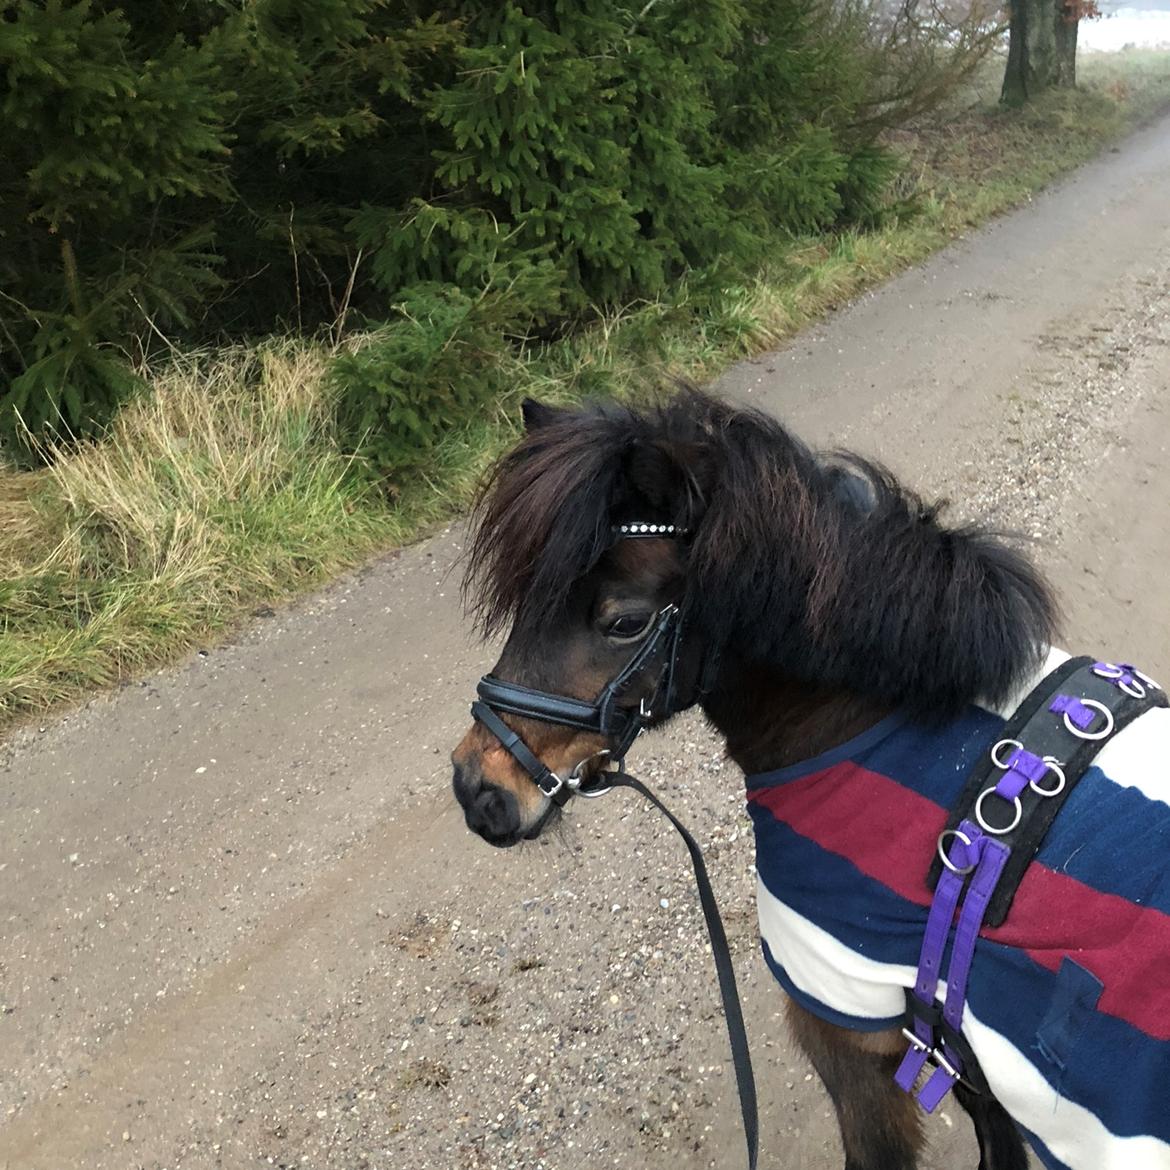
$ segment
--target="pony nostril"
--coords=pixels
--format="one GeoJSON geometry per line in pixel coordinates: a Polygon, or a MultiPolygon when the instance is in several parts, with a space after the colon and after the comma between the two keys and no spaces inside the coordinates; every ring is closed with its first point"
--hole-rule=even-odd
{"type": "Polygon", "coordinates": [[[479,792],[482,781],[476,772],[459,762],[453,760],[453,790],[456,798],[461,806],[466,810],[479,792]]]}
{"type": "Polygon", "coordinates": [[[464,805],[467,826],[493,844],[511,844],[517,840],[520,831],[521,819],[518,803],[513,794],[488,782],[481,782],[480,791],[464,805]]]}

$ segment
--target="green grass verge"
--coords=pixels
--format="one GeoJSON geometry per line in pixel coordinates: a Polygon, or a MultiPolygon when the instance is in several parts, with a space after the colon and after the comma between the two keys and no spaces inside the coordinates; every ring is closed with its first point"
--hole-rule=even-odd
{"type": "Polygon", "coordinates": [[[105,438],[30,474],[0,465],[0,725],[140,673],[230,629],[256,607],[301,593],[380,549],[414,539],[430,525],[463,510],[484,467],[516,434],[517,401],[525,394],[563,401],[594,395],[626,397],[653,393],[666,371],[706,380],[737,359],[775,344],[829,309],[930,254],[951,239],[1020,202],[1170,103],[1170,53],[1134,52],[1083,57],[1080,89],[1013,112],[997,108],[999,64],[991,61],[949,108],[891,137],[905,163],[892,195],[900,212],[872,232],[781,242],[752,279],[693,301],[683,287],[670,303],[643,304],[605,318],[567,340],[532,348],[514,359],[510,394],[486,413],[450,429],[423,473],[397,486],[393,497],[364,488],[338,447],[326,370],[329,353],[311,341],[282,341],[252,350],[188,356],[156,374],[153,394],[126,408],[105,438]]]}

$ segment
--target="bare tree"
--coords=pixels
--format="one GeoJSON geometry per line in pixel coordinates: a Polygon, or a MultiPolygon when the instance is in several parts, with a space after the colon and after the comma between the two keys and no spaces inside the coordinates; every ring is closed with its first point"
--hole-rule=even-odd
{"type": "Polygon", "coordinates": [[[843,0],[838,9],[843,19],[859,21],[866,28],[864,58],[858,71],[866,78],[867,97],[859,109],[862,124],[872,126],[894,126],[937,106],[972,73],[1002,36],[1005,26],[998,0],[843,0]]]}

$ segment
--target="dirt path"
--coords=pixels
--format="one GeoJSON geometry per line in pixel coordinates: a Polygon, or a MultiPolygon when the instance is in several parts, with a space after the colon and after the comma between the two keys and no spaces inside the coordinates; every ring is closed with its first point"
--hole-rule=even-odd
{"type": "MultiPolygon", "coordinates": [[[[0,758],[0,1166],[18,1170],[239,1167],[570,1170],[736,1167],[742,1158],[721,1022],[684,856],[666,828],[620,795],[576,811],[556,838],[503,855],[469,837],[449,796],[446,753],[463,729],[471,686],[491,655],[469,643],[448,570],[460,549],[456,528],[374,566],[297,608],[259,621],[249,636],[14,740],[0,758]]],[[[1068,613],[1066,640],[1170,674],[1170,621],[1163,598],[1170,561],[1170,204],[1170,122],[1162,122],[1030,206],[875,293],[782,351],[741,366],[724,380],[725,391],[778,412],[815,443],[847,443],[883,458],[921,487],[1040,535],[1036,553],[1059,578],[1068,613]]],[[[795,1170],[840,1167],[826,1101],[782,1035],[779,997],[757,953],[740,779],[696,720],[688,719],[641,747],[636,761],[705,842],[738,958],[761,1086],[765,1164],[795,1170]]],[[[934,1124],[931,1166],[975,1164],[965,1120],[948,1113],[934,1124]]]]}

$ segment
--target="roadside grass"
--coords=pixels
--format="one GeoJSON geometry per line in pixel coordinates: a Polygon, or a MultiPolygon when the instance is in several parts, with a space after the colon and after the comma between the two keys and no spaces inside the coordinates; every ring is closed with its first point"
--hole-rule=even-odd
{"type": "Polygon", "coordinates": [[[284,342],[263,350],[190,355],[157,375],[152,392],[124,409],[103,441],[60,456],[38,473],[0,472],[0,717],[32,710],[123,679],[188,649],[210,633],[225,628],[262,601],[288,596],[334,574],[399,534],[384,506],[369,499],[335,444],[323,375],[328,355],[318,347],[284,342]]]}
{"type": "Polygon", "coordinates": [[[531,346],[515,357],[511,391],[490,409],[449,428],[425,470],[386,494],[368,483],[341,452],[333,421],[327,347],[311,340],[276,340],[259,347],[178,356],[152,377],[152,393],[124,408],[105,438],[74,451],[61,451],[40,471],[24,472],[0,462],[0,726],[159,665],[236,626],[257,607],[293,597],[384,548],[406,542],[465,509],[485,466],[517,433],[518,400],[525,395],[561,402],[596,396],[645,399],[671,372],[708,380],[736,359],[775,345],[806,324],[1037,191],[1170,104],[1170,52],[1083,56],[1078,92],[1052,96],[1019,112],[996,105],[1002,62],[992,60],[946,108],[889,136],[904,162],[883,222],[869,231],[780,241],[752,279],[701,296],[683,284],[669,301],[629,306],[556,343],[531,346]]]}

